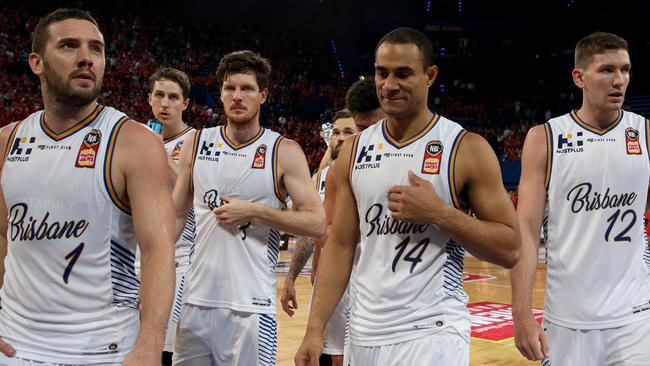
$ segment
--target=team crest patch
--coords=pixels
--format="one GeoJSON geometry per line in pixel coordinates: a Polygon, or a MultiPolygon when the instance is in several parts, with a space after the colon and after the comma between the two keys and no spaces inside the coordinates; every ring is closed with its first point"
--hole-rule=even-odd
{"type": "Polygon", "coordinates": [[[625,133],[626,143],[627,155],[641,155],[641,149],[639,141],[639,131],[631,127],[626,129],[625,133]]]}
{"type": "Polygon", "coordinates": [[[427,143],[424,154],[422,168],[421,172],[425,174],[439,174],[440,170],[440,166],[443,149],[442,142],[434,140],[427,143]]]}
{"type": "Polygon", "coordinates": [[[170,156],[173,160],[177,161],[179,158],[182,146],[183,146],[184,141],[179,141],[175,146],[170,156]]]}
{"type": "Polygon", "coordinates": [[[96,158],[97,154],[101,140],[101,132],[96,129],[92,129],[84,138],[84,139],[77,156],[75,167],[80,168],[95,168],[96,158]]]}
{"type": "Polygon", "coordinates": [[[255,154],[254,160],[252,165],[252,169],[264,169],[265,165],[265,158],[267,150],[267,146],[265,144],[261,144],[263,145],[258,146],[256,151],[255,154]]]}

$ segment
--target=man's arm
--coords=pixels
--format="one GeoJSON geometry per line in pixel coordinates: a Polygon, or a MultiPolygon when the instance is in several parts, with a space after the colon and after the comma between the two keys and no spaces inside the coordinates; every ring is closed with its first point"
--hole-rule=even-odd
{"type": "Polygon", "coordinates": [[[546,190],[545,186],[547,158],[546,153],[546,139],[544,127],[540,125],[531,129],[525,141],[522,153],[522,170],[519,187],[517,215],[520,223],[522,240],[521,258],[518,264],[511,270],[510,275],[512,290],[512,311],[515,324],[515,343],[520,352],[529,360],[540,360],[549,355],[548,346],[545,333],[535,319],[532,313],[532,291],[536,275],[541,225],[543,220],[546,201],[546,190]]]}
{"type": "Polygon", "coordinates": [[[355,253],[355,249],[359,239],[359,219],[357,213],[357,207],[348,176],[352,139],[348,139],[344,144],[341,150],[339,161],[336,165],[333,178],[337,187],[336,203],[334,213],[334,224],[325,245],[327,250],[323,251],[320,259],[318,279],[315,286],[311,312],[305,336],[301,346],[295,357],[295,365],[318,365],[318,358],[322,350],[322,336],[323,330],[345,290],[350,277],[355,253]]]}
{"type": "Polygon", "coordinates": [[[8,250],[7,232],[8,226],[8,211],[7,209],[3,191],[4,190],[0,189],[0,288],[2,287],[4,282],[5,266],[5,258],[7,254],[8,250]]]}
{"type": "Polygon", "coordinates": [[[317,273],[320,256],[327,238],[328,234],[331,230],[334,214],[334,205],[336,200],[337,190],[335,182],[335,169],[336,161],[333,161],[328,172],[327,178],[325,181],[325,194],[323,203],[327,222],[327,227],[326,234],[321,239],[316,242],[314,250],[314,256],[312,262],[312,274],[311,278],[312,284],[314,283],[316,274],[317,273]]]}
{"type": "Polygon", "coordinates": [[[178,176],[180,171],[177,161],[176,161],[170,156],[168,156],[168,179],[170,183],[171,186],[173,187],[178,176]]]}
{"type": "MultiPolygon", "coordinates": [[[[3,189],[0,185],[0,289],[2,286],[4,281],[5,267],[5,256],[6,258],[8,247],[7,237],[8,221],[8,212],[4,195],[3,189]]],[[[17,123],[12,123],[0,129],[0,159],[3,159],[6,152],[6,149],[9,136],[17,123]]],[[[0,163],[0,177],[1,179],[5,161],[3,160],[0,163]]]]}
{"type": "MultiPolygon", "coordinates": [[[[8,212],[4,195],[3,189],[0,185],[0,289],[2,286],[4,281],[5,269],[5,260],[8,250],[7,232],[8,226],[8,212]]],[[[9,136],[15,125],[15,123],[13,123],[0,129],[0,159],[3,159],[4,157],[9,136]]],[[[9,357],[13,357],[16,353],[15,349],[1,338],[2,334],[0,334],[0,352],[9,357]]],[[[0,162],[0,179],[2,175],[2,168],[5,162],[4,160],[0,162]]]]}
{"type": "Polygon", "coordinates": [[[116,174],[111,177],[119,195],[131,205],[134,228],[141,252],[141,285],[140,289],[141,311],[141,329],[133,349],[126,359],[124,365],[159,365],[164,344],[164,334],[172,303],[175,280],[173,225],[173,206],[168,183],[168,174],[167,155],[159,138],[143,125],[133,121],[128,121],[123,126],[115,147],[115,158],[116,174]]]}
{"type": "Polygon", "coordinates": [[[184,141],[179,158],[178,164],[174,163],[177,167],[177,174],[173,192],[173,200],[175,216],[175,226],[174,237],[176,241],[181,236],[186,223],[189,211],[192,206],[193,196],[191,184],[193,150],[195,148],[194,143],[195,137],[198,132],[194,130],[184,141]]]}
{"type": "Polygon", "coordinates": [[[323,201],[324,208],[327,221],[327,225],[330,226],[333,224],[334,210],[334,205],[336,201],[337,189],[335,176],[336,166],[337,164],[335,160],[331,165],[325,182],[325,197],[323,201]]]}
{"type": "Polygon", "coordinates": [[[281,299],[282,308],[289,316],[293,316],[295,310],[299,309],[295,290],[295,281],[306,264],[314,249],[315,239],[304,237],[298,237],[296,241],[296,247],[293,254],[289,270],[284,282],[281,299]]]}
{"type": "Polygon", "coordinates": [[[325,217],[322,203],[311,181],[306,159],[298,144],[288,139],[282,139],[279,143],[278,160],[280,179],[281,184],[292,199],[294,210],[283,210],[247,201],[234,199],[226,195],[221,195],[220,199],[224,201],[223,205],[213,210],[220,221],[225,224],[240,225],[253,220],[282,231],[299,236],[305,236],[318,238],[324,234],[326,228],[325,217]]]}
{"type": "Polygon", "coordinates": [[[389,208],[394,218],[409,222],[433,224],[479,259],[488,261],[507,268],[513,267],[519,258],[520,235],[514,208],[503,186],[499,163],[491,147],[481,136],[468,132],[460,143],[456,164],[455,188],[457,192],[465,192],[470,205],[478,220],[456,208],[443,202],[436,193],[431,183],[409,172],[413,186],[394,186],[389,191],[389,208]]]}

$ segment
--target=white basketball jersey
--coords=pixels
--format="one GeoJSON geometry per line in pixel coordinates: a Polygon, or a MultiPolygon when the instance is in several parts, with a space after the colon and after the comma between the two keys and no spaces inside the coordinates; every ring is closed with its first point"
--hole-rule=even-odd
{"type": "Polygon", "coordinates": [[[321,199],[321,201],[324,201],[325,197],[325,184],[327,177],[327,175],[330,169],[329,165],[324,168],[321,171],[317,176],[316,180],[317,185],[317,189],[321,199]]]}
{"type": "Polygon", "coordinates": [[[545,124],[548,156],[547,175],[548,204],[547,241],[547,289],[545,301],[545,316],[550,322],[572,329],[597,329],[617,327],[650,317],[650,273],[644,261],[644,252],[648,250],[644,232],[644,217],[650,173],[647,121],[634,113],[621,111],[618,119],[604,130],[594,128],[581,121],[575,112],[551,120],[545,124]]]}
{"type": "MultiPolygon", "coordinates": [[[[184,273],[188,266],[190,258],[189,256],[194,244],[195,230],[195,223],[194,210],[190,208],[185,226],[182,233],[175,246],[175,259],[177,272],[184,273]]],[[[178,162],[185,138],[189,135],[187,134],[196,131],[192,128],[188,127],[176,135],[164,140],[164,146],[168,154],[174,161],[178,162]]]]}
{"type": "Polygon", "coordinates": [[[8,212],[8,251],[5,261],[4,285],[1,290],[0,335],[17,350],[17,357],[46,362],[77,364],[121,362],[133,345],[124,340],[138,332],[139,315],[136,309],[139,285],[134,269],[136,243],[130,208],[117,197],[110,179],[115,142],[120,129],[128,118],[116,109],[99,105],[92,113],[74,126],[58,134],[49,129],[43,120],[43,111],[36,112],[15,126],[8,139],[2,175],[2,187],[8,212]]]}
{"type": "Polygon", "coordinates": [[[200,306],[228,308],[239,311],[274,314],[276,310],[276,279],[275,268],[278,258],[280,242],[280,231],[255,222],[249,223],[235,227],[219,223],[212,209],[222,205],[219,195],[227,195],[235,199],[245,200],[275,208],[283,207],[283,198],[280,194],[277,170],[277,151],[281,138],[279,134],[263,128],[249,141],[236,146],[225,134],[225,126],[199,130],[194,140],[193,152],[192,185],[194,193],[194,207],[196,219],[196,252],[193,256],[188,273],[185,302],[200,306]]]}
{"type": "Polygon", "coordinates": [[[408,176],[409,169],[422,178],[431,182],[440,198],[448,204],[460,207],[454,185],[454,171],[457,149],[466,132],[461,126],[439,115],[435,115],[425,128],[413,137],[401,142],[390,136],[385,119],[365,130],[354,139],[351,158],[350,180],[357,203],[360,226],[359,260],[354,273],[351,300],[350,333],[352,344],[362,346],[375,346],[393,344],[423,337],[442,330],[455,331],[469,341],[470,320],[466,305],[468,298],[463,289],[462,276],[464,261],[464,249],[432,225],[404,222],[393,219],[388,208],[388,190],[394,185],[411,185],[408,176]]]}

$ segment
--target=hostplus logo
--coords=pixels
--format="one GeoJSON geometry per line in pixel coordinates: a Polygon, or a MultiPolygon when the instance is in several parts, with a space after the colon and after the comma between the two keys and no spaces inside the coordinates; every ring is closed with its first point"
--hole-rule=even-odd
{"type": "Polygon", "coordinates": [[[16,137],[13,142],[11,146],[7,161],[12,162],[28,162],[31,154],[35,146],[36,138],[34,137],[16,137]]]}
{"type": "Polygon", "coordinates": [[[209,143],[205,141],[202,141],[202,144],[199,150],[199,154],[198,155],[197,160],[201,160],[218,162],[221,152],[217,150],[214,150],[214,143],[209,143]]]}
{"type": "Polygon", "coordinates": [[[563,134],[558,134],[557,144],[557,148],[556,153],[560,154],[571,153],[583,152],[584,150],[583,146],[584,142],[582,138],[584,132],[578,132],[574,135],[573,133],[563,134]]]}
{"type": "Polygon", "coordinates": [[[367,146],[362,146],[361,150],[356,160],[355,169],[372,169],[379,168],[381,162],[382,156],[383,144],[378,144],[376,145],[372,144],[367,146]]]}

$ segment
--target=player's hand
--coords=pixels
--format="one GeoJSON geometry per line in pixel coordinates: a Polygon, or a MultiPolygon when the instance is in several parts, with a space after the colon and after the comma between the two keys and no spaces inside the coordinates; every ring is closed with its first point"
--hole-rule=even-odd
{"type": "Polygon", "coordinates": [[[125,366],[160,366],[162,363],[162,348],[159,352],[152,349],[144,349],[136,345],[132,351],[128,354],[125,360],[122,365],[125,366]]]}
{"type": "Polygon", "coordinates": [[[0,337],[0,352],[2,352],[5,356],[10,357],[14,357],[16,353],[16,351],[11,345],[4,341],[4,339],[0,337]]]}
{"type": "Polygon", "coordinates": [[[248,201],[235,199],[223,194],[220,197],[222,205],[213,209],[213,211],[220,223],[237,226],[251,222],[253,217],[252,213],[255,211],[255,204],[248,201]]]}
{"type": "Polygon", "coordinates": [[[323,351],[323,345],[322,336],[318,335],[310,335],[309,333],[305,335],[302,343],[295,356],[294,361],[296,366],[319,366],[319,358],[323,351]]]}
{"type": "Polygon", "coordinates": [[[284,283],[281,299],[282,308],[290,317],[294,315],[294,310],[298,310],[298,305],[297,301],[295,288],[294,281],[287,277],[284,283]]]}
{"type": "Polygon", "coordinates": [[[514,319],[515,339],[515,345],[523,356],[532,361],[538,360],[542,360],[549,357],[549,348],[546,335],[544,331],[540,325],[531,314],[528,314],[514,319]]]}
{"type": "Polygon", "coordinates": [[[389,189],[388,194],[388,207],[391,212],[393,218],[401,221],[405,221],[413,223],[425,224],[430,223],[430,218],[438,208],[445,204],[438,196],[432,184],[428,181],[421,178],[410,170],[408,173],[412,186],[394,186],[389,189]]]}

